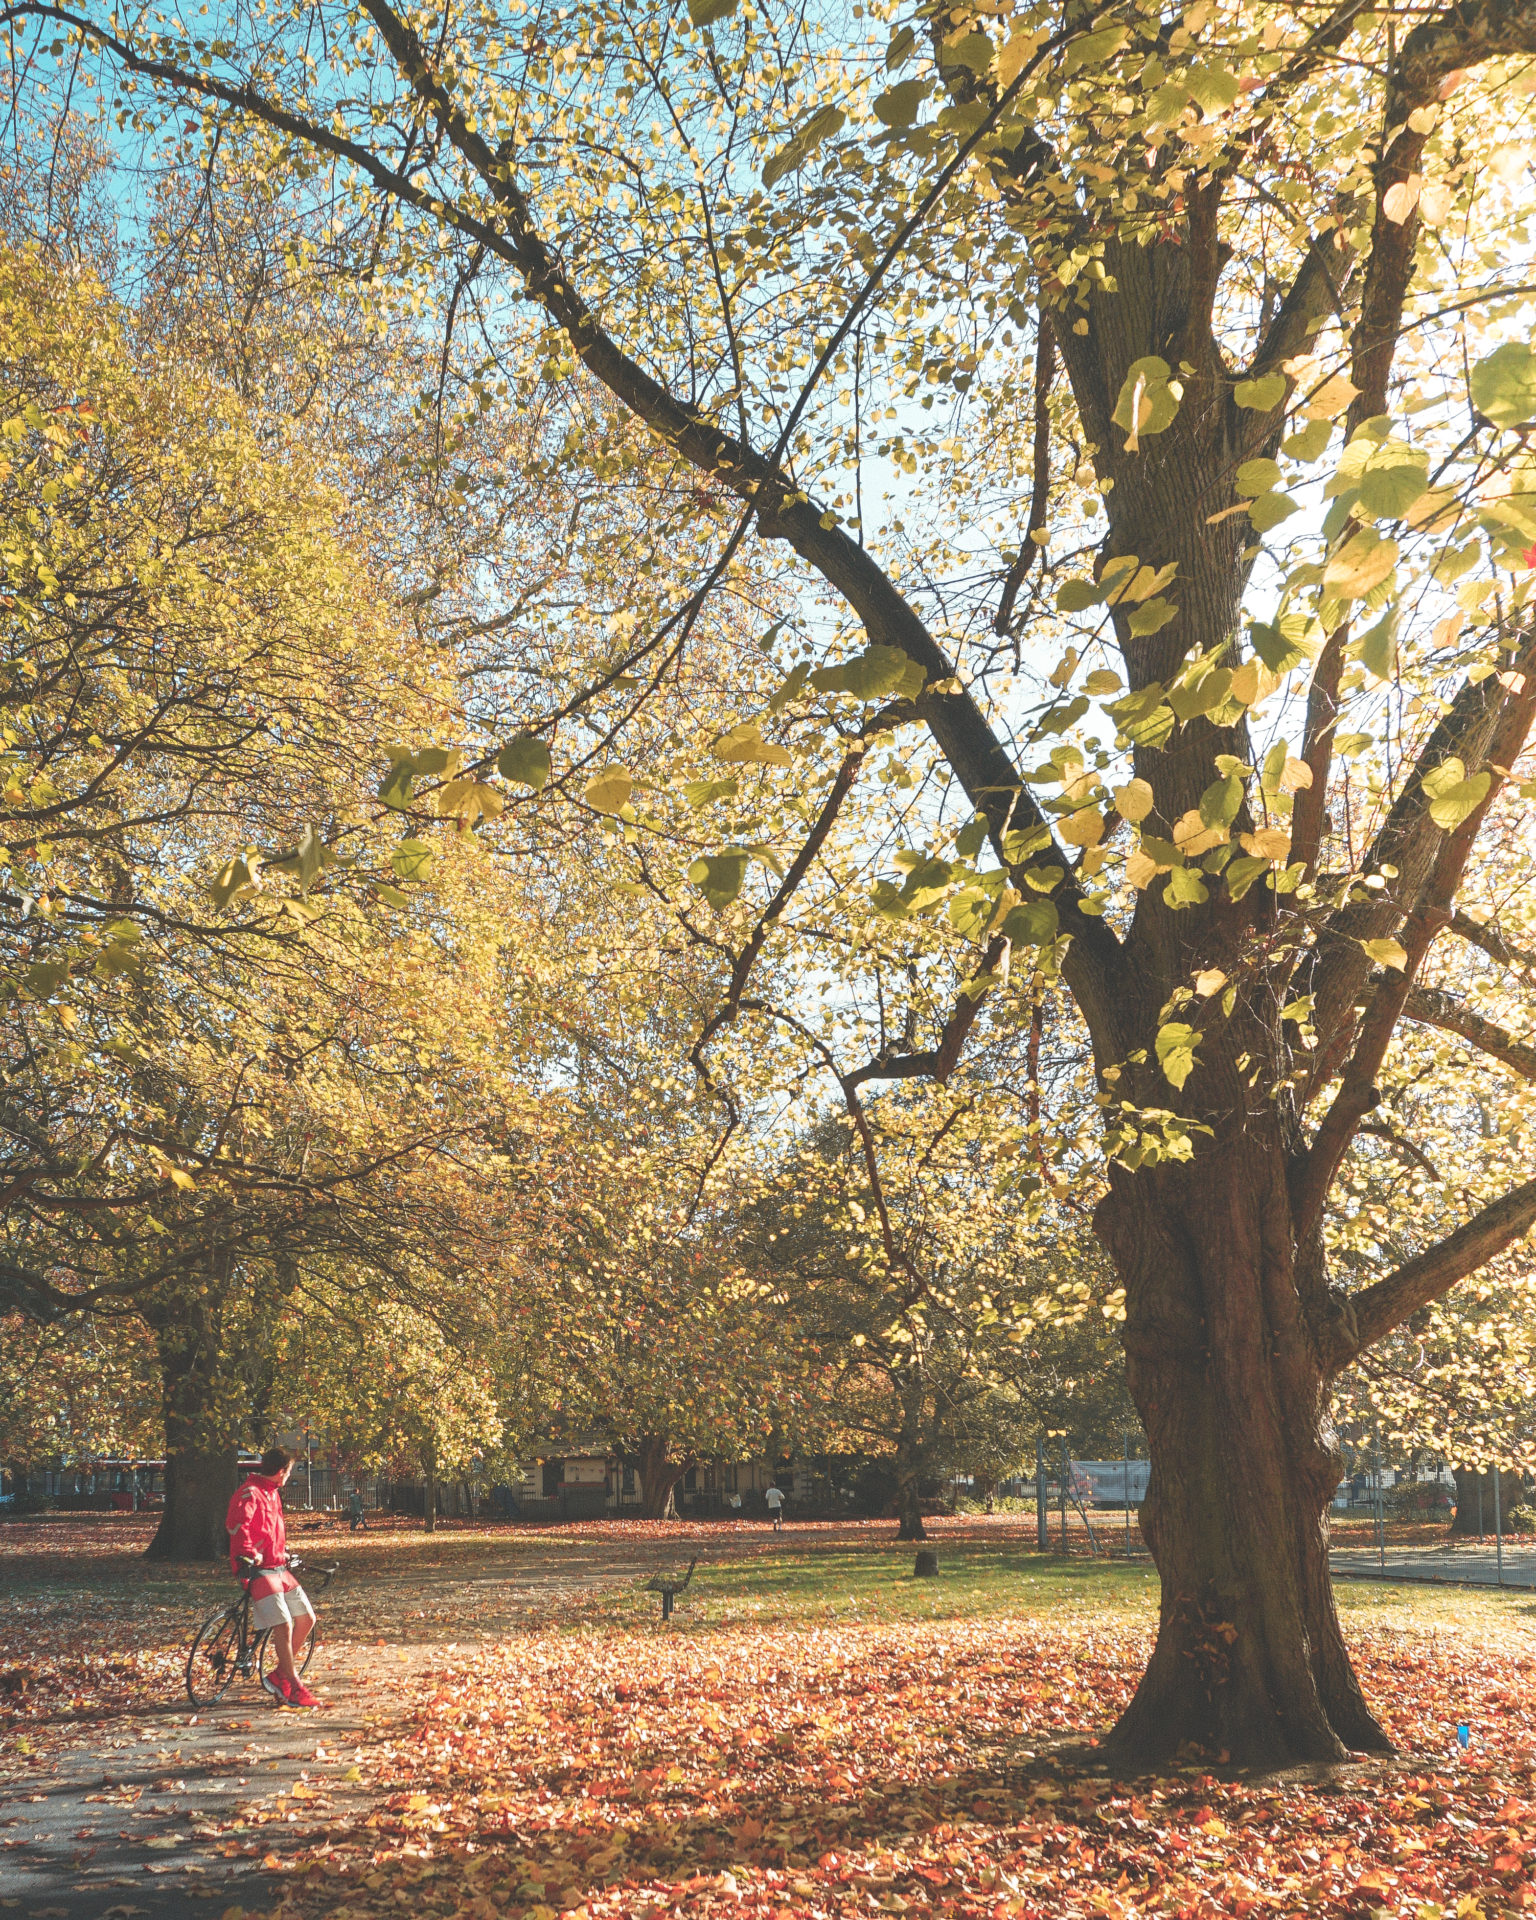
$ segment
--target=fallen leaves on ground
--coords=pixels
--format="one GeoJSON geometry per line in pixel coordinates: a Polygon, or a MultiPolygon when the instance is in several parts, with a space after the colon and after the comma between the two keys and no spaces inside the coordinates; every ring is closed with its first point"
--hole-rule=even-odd
{"type": "Polygon", "coordinates": [[[1534,1676],[1525,1636],[1476,1646],[1381,1633],[1356,1646],[1363,1683],[1411,1761],[1388,1768],[1350,1768],[1325,1781],[1219,1779],[1203,1767],[1125,1783],[1093,1771],[1091,1751],[1053,1765],[1062,1737],[1102,1729],[1131,1690],[1149,1643],[1136,1628],[1066,1628],[996,1619],[896,1627],[869,1623],[796,1631],[745,1628],[695,1636],[648,1633],[518,1637],[444,1670],[419,1689],[403,1731],[377,1756],[379,1800],[289,1863],[296,1878],[279,1914],[348,1920],[401,1911],[479,1920],[510,1913],[531,1920],[655,1920],[662,1914],[840,1916],[931,1911],[996,1920],[1058,1920],[1059,1916],[1323,1914],[1474,1919],[1536,1907],[1527,1861],[1536,1851],[1534,1676]],[[1475,1727],[1473,1751],[1458,1753],[1457,1720],[1475,1727]]]}

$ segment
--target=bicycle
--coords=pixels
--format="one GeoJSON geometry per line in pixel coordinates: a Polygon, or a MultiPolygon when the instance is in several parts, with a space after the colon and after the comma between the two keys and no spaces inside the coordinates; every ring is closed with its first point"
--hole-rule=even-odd
{"type": "MultiPolygon", "coordinates": [[[[252,1633],[249,1582],[244,1581],[239,1598],[209,1616],[198,1629],[189,1652],[186,1669],[186,1692],[194,1708],[210,1707],[221,1698],[236,1675],[249,1678],[253,1672],[266,1692],[266,1672],[276,1665],[268,1628],[252,1633]]],[[[318,1637],[317,1627],[312,1625],[296,1667],[301,1679],[311,1663],[318,1637]]],[[[307,1570],[324,1577],[313,1592],[325,1592],[339,1570],[338,1565],[307,1570]]],[[[306,1571],[303,1561],[290,1557],[287,1570],[297,1573],[306,1571]]]]}

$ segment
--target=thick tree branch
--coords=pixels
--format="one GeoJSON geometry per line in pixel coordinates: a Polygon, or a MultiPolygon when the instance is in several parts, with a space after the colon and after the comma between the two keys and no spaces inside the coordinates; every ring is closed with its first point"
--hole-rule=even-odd
{"type": "Polygon", "coordinates": [[[1334,1375],[1405,1321],[1414,1312],[1444,1296],[1456,1283],[1498,1256],[1536,1222],[1536,1180],[1530,1180],[1487,1207],[1437,1245],[1403,1264],[1388,1277],[1339,1302],[1324,1360],[1326,1370],[1334,1375]]]}
{"type": "Polygon", "coordinates": [[[931,1077],[943,1086],[958,1063],[966,1039],[979,1011],[989,978],[997,972],[1011,943],[1000,933],[990,940],[976,974],[961,990],[936,1047],[916,1053],[882,1053],[842,1079],[846,1091],[868,1081],[931,1077]]]}
{"type": "Polygon", "coordinates": [[[1475,920],[1466,911],[1458,910],[1451,915],[1448,931],[1484,952],[1499,964],[1530,979],[1536,975],[1536,953],[1511,945],[1494,925],[1475,920]]]}
{"type": "Polygon", "coordinates": [[[1360,942],[1394,935],[1402,915],[1416,913],[1429,889],[1438,916],[1434,930],[1448,924],[1455,890],[1442,876],[1430,888],[1430,874],[1443,859],[1457,857],[1451,842],[1461,849],[1455,883],[1488,804],[1502,790],[1503,776],[1494,772],[1485,804],[1447,840],[1432,818],[1423,778],[1454,756],[1473,772],[1487,760],[1508,769],[1520,755],[1536,712],[1536,636],[1528,636],[1505,676],[1463,683],[1450,708],[1435,725],[1361,865],[1365,873],[1390,865],[1398,869],[1396,882],[1373,897],[1357,897],[1336,911],[1319,942],[1311,986],[1315,1003],[1314,1021],[1321,1043],[1306,1092],[1309,1099],[1339,1070],[1353,1040],[1355,1012],[1374,964],[1360,942]]]}
{"type": "Polygon", "coordinates": [[[1049,397],[1056,366],[1052,321],[1042,305],[1037,313],[1037,347],[1034,377],[1033,468],[1031,504],[1025,533],[1016,559],[1006,578],[994,622],[994,632],[1003,637],[1009,632],[1015,601],[1030,567],[1043,548],[1033,536],[1046,528],[1050,487],[1050,426],[1049,397]]]}
{"type": "MultiPolygon", "coordinates": [[[[1353,929],[1373,924],[1374,907],[1341,909],[1331,933],[1323,971],[1335,961],[1327,990],[1330,1005],[1325,1028],[1322,987],[1317,993],[1317,1017],[1325,1054],[1336,1060],[1340,1041],[1354,1031],[1354,1046],[1340,1070],[1340,1085],[1309,1147],[1292,1165],[1291,1190],[1294,1230],[1303,1241],[1319,1223],[1332,1182],[1358,1124],[1377,1102],[1376,1077],[1429,945],[1450,919],[1451,904],[1487,814],[1508,779],[1497,767],[1508,768],[1519,755],[1536,714],[1536,643],[1527,643],[1507,692],[1496,678],[1481,684],[1500,686],[1503,702],[1471,733],[1482,741],[1477,760],[1490,750],[1495,764],[1485,798],[1458,827],[1444,834],[1430,870],[1419,885],[1404,888],[1415,903],[1397,935],[1406,954],[1403,968],[1386,968],[1356,1029],[1332,1000],[1341,977],[1356,976],[1358,993],[1373,963],[1359,943],[1369,936],[1353,929]]],[[[1421,776],[1440,761],[1438,755],[1417,765],[1404,798],[1421,810],[1422,821],[1406,820],[1400,838],[1442,834],[1430,818],[1421,776]]],[[[1321,1086],[1333,1067],[1314,1068],[1314,1086],[1321,1086]]],[[[1390,930],[1398,908],[1389,906],[1383,932],[1390,930]]],[[[1464,717],[1470,722],[1478,710],[1469,698],[1464,717]]]]}
{"type": "Polygon", "coordinates": [[[1388,218],[1384,204],[1388,192],[1418,174],[1429,133],[1409,126],[1410,116],[1436,102],[1441,86],[1452,73],[1510,54],[1536,53],[1536,4],[1531,0],[1467,0],[1421,21],[1404,39],[1391,79],[1385,108],[1382,152],[1375,171],[1376,212],[1358,322],[1351,345],[1351,376],[1359,391],[1347,414],[1347,431],[1386,411],[1388,386],[1413,269],[1420,224],[1416,203],[1399,221],[1388,218]]]}
{"type": "Polygon", "coordinates": [[[1521,1040],[1443,990],[1414,986],[1408,994],[1403,1013],[1409,1019],[1456,1035],[1526,1079],[1536,1081],[1536,1044],[1521,1040]]]}

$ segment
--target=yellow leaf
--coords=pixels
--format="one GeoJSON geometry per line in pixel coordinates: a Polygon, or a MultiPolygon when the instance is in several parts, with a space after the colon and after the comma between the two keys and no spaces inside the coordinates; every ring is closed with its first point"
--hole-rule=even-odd
{"type": "Polygon", "coordinates": [[[1095,846],[1103,837],[1106,824],[1102,815],[1096,808],[1084,807],[1069,815],[1062,821],[1058,830],[1060,837],[1066,844],[1081,847],[1095,846]]]}
{"type": "Polygon", "coordinates": [[[1280,829],[1271,827],[1260,829],[1241,836],[1241,846],[1250,856],[1283,862],[1288,859],[1291,845],[1290,834],[1280,829]]]}
{"type": "Polygon", "coordinates": [[[1127,858],[1125,869],[1126,878],[1130,885],[1139,890],[1150,884],[1160,870],[1155,860],[1148,854],[1138,849],[1127,858]]]}
{"type": "Polygon", "coordinates": [[[1395,224],[1403,224],[1418,204],[1424,183],[1422,175],[1412,174],[1405,181],[1393,183],[1382,198],[1382,211],[1387,220],[1395,224]]]}
{"type": "Polygon", "coordinates": [[[1347,408],[1359,390],[1346,375],[1339,374],[1328,380],[1312,395],[1303,408],[1303,412],[1308,419],[1334,419],[1347,408]]]}
{"type": "Polygon", "coordinates": [[[584,791],[584,796],[590,805],[599,812],[615,814],[629,801],[633,788],[632,778],[627,769],[620,765],[612,765],[599,771],[588,783],[584,791]]]}
{"type": "Polygon", "coordinates": [[[1311,768],[1304,761],[1289,755],[1285,761],[1278,785],[1278,791],[1282,793],[1293,793],[1304,788],[1310,788],[1314,782],[1311,768]]]}
{"type": "Polygon", "coordinates": [[[1150,813],[1155,803],[1153,790],[1147,781],[1138,777],[1115,789],[1113,795],[1116,807],[1122,818],[1132,824],[1138,823],[1150,813]]]}
{"type": "Polygon", "coordinates": [[[1381,964],[1405,971],[1408,957],[1403,946],[1396,939],[1380,938],[1360,942],[1367,955],[1381,964]]]}
{"type": "Polygon", "coordinates": [[[1175,824],[1172,837],[1175,845],[1188,859],[1228,841],[1226,829],[1206,827],[1198,809],[1190,809],[1175,824]]]}
{"type": "Polygon", "coordinates": [[[1341,598],[1361,598],[1388,578],[1399,556],[1396,541],[1383,538],[1372,529],[1366,528],[1356,533],[1326,565],[1323,582],[1325,590],[1341,598]]]}
{"type": "Polygon", "coordinates": [[[1200,971],[1195,977],[1195,989],[1198,995],[1205,998],[1213,997],[1227,982],[1227,976],[1220,968],[1211,968],[1200,971]]]}
{"type": "Polygon", "coordinates": [[[1044,37],[1043,30],[1028,32],[1020,30],[1013,33],[996,55],[996,66],[999,79],[1004,88],[1012,84],[1044,37]]]}

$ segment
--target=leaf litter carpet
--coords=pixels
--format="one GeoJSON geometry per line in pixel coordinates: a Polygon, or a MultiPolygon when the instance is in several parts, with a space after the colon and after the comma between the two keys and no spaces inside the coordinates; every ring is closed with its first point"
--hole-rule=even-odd
{"type": "Polygon", "coordinates": [[[1201,1765],[1124,1783],[1096,1771],[1083,1732],[1104,1727],[1129,1692],[1149,1645],[1142,1630],[990,1620],[664,1634],[656,1630],[514,1637],[444,1665],[415,1683],[406,1718],[364,1764],[377,1798],[290,1858],[282,1916],[356,1917],[407,1912],[480,1920],[508,1914],[531,1920],[646,1920],[675,1911],[698,1917],[931,1913],[1002,1920],[1060,1920],[1061,1916],[1317,1914],[1475,1920],[1536,1907],[1528,1860],[1536,1845],[1536,1671],[1523,1627],[1476,1642],[1378,1631],[1355,1644],[1363,1681],[1407,1759],[1321,1777],[1218,1778],[1201,1765]],[[1459,1748],[1457,1722],[1476,1729],[1470,1749],[1459,1748]]]}

